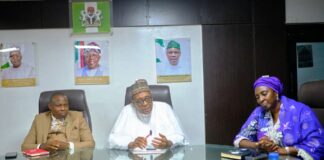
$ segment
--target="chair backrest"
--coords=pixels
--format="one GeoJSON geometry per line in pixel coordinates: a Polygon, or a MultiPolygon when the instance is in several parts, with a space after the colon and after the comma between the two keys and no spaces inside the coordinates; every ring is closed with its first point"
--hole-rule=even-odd
{"type": "Polygon", "coordinates": [[[298,92],[298,99],[299,101],[304,103],[311,107],[317,116],[317,117],[323,126],[324,124],[324,80],[319,80],[321,81],[312,81],[303,83],[300,88],[298,92]]]}
{"type": "Polygon", "coordinates": [[[51,95],[56,92],[60,92],[64,94],[68,97],[69,103],[69,108],[70,110],[79,111],[83,112],[83,115],[86,120],[87,121],[90,128],[92,131],[92,126],[90,113],[88,108],[86,100],[85,93],[83,90],[53,90],[51,91],[45,91],[40,94],[39,103],[39,113],[49,111],[48,104],[50,101],[51,95]]]}
{"type": "MultiPolygon", "coordinates": [[[[155,101],[159,101],[164,102],[168,104],[172,107],[172,104],[170,91],[169,86],[165,85],[149,85],[150,90],[152,95],[153,100],[155,101]]],[[[126,88],[125,101],[125,105],[127,105],[131,103],[132,97],[131,92],[131,88],[130,86],[126,88]]]]}

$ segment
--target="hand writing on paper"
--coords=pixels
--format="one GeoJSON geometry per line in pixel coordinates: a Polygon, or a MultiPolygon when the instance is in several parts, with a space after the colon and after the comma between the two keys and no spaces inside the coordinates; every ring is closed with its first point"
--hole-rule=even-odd
{"type": "Polygon", "coordinates": [[[162,134],[160,132],[159,135],[161,137],[156,137],[152,140],[152,144],[155,148],[162,149],[170,148],[173,144],[171,141],[166,138],[167,137],[162,134]]]}
{"type": "Polygon", "coordinates": [[[147,138],[152,135],[152,131],[150,130],[148,135],[145,137],[137,137],[134,141],[129,143],[128,146],[129,149],[133,149],[137,147],[141,149],[142,149],[146,148],[147,144],[147,138]]]}
{"type": "Polygon", "coordinates": [[[133,149],[137,147],[143,149],[147,146],[147,141],[145,137],[137,137],[134,141],[129,143],[128,146],[129,149],[133,149]]]}
{"type": "Polygon", "coordinates": [[[150,130],[148,135],[145,137],[146,139],[150,136],[152,135],[152,130],[150,130]]]}

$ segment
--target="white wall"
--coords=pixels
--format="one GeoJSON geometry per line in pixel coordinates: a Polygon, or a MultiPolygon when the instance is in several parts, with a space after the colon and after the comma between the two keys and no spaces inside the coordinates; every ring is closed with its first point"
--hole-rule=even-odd
{"type": "Polygon", "coordinates": [[[286,23],[313,23],[324,22],[324,1],[322,0],[286,0],[286,23]]]}
{"type": "Polygon", "coordinates": [[[178,83],[169,83],[171,91],[174,110],[179,117],[188,136],[191,144],[205,144],[204,103],[203,80],[202,47],[202,39],[201,26],[174,26],[172,27],[112,28],[112,35],[91,35],[74,37],[70,37],[71,29],[21,30],[4,30],[0,31],[0,42],[34,42],[36,45],[36,61],[38,68],[38,83],[36,87],[7,88],[0,88],[0,125],[1,129],[0,136],[0,154],[10,151],[15,151],[20,150],[20,146],[31,125],[32,121],[38,110],[38,100],[40,92],[45,90],[66,89],[85,89],[87,100],[92,119],[93,133],[96,143],[96,148],[103,148],[110,130],[124,103],[125,88],[133,83],[137,78],[146,78],[150,84],[156,84],[155,58],[154,41],[155,38],[179,38],[183,37],[191,39],[192,69],[192,82],[178,83]],[[110,44],[109,66],[111,75],[111,81],[109,85],[74,85],[74,61],[73,42],[77,40],[87,39],[108,40],[110,44]]]}

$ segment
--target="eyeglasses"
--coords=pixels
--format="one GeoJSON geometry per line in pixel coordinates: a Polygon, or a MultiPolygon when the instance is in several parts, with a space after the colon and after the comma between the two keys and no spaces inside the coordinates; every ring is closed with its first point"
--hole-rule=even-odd
{"type": "Polygon", "coordinates": [[[140,99],[134,100],[134,103],[137,105],[144,105],[144,102],[149,103],[153,102],[152,101],[152,97],[151,96],[147,96],[143,99],[140,99]]]}

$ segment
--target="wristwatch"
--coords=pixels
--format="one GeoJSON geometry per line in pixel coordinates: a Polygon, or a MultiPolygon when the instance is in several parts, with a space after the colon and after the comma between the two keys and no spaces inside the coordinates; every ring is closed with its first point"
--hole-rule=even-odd
{"type": "Polygon", "coordinates": [[[289,147],[287,147],[289,146],[285,147],[285,149],[287,153],[288,156],[290,153],[289,147]]]}
{"type": "Polygon", "coordinates": [[[259,147],[259,143],[257,142],[255,143],[257,150],[259,147]]]}

